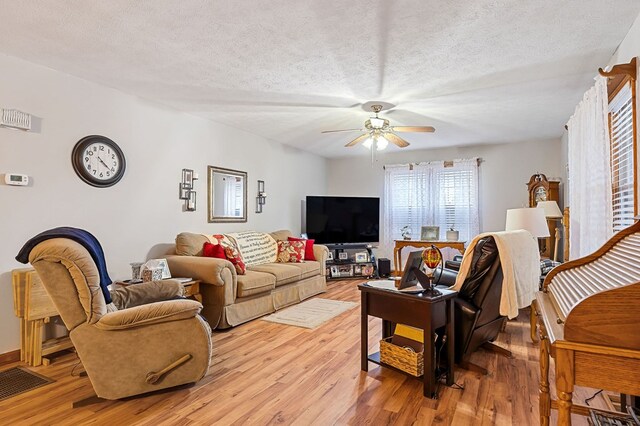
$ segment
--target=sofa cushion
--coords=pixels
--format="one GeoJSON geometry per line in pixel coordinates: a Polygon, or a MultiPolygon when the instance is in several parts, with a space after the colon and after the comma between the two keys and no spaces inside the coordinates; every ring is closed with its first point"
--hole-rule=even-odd
{"type": "Polygon", "coordinates": [[[305,279],[317,275],[321,275],[321,263],[318,261],[306,261],[306,260],[302,263],[296,263],[286,264],[299,269],[301,273],[300,279],[305,279]]]}
{"type": "Polygon", "coordinates": [[[274,275],[268,273],[250,270],[247,270],[244,275],[237,275],[237,287],[238,297],[245,297],[273,290],[275,287],[276,280],[274,275]]]}
{"type": "Polygon", "coordinates": [[[292,233],[288,230],[280,230],[270,233],[270,235],[277,241],[287,241],[288,237],[292,236],[292,233]]]}
{"type": "Polygon", "coordinates": [[[294,264],[271,263],[252,266],[249,269],[253,271],[268,273],[274,276],[276,280],[276,287],[282,285],[297,281],[301,279],[301,269],[294,266],[294,264]]]}
{"type": "Polygon", "coordinates": [[[205,242],[209,243],[210,241],[205,235],[186,232],[182,232],[176,236],[176,254],[186,256],[202,256],[202,252],[203,248],[205,242]]]}

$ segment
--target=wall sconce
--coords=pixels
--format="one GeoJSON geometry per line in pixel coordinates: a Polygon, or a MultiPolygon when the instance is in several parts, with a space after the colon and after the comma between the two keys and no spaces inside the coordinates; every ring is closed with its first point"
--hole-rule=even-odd
{"type": "Polygon", "coordinates": [[[179,199],[184,200],[183,211],[196,211],[196,193],[194,189],[194,181],[198,179],[198,174],[191,169],[182,169],[182,180],[179,184],[179,199]]]}
{"type": "Polygon", "coordinates": [[[256,213],[262,213],[263,209],[263,206],[266,202],[265,184],[263,180],[258,180],[258,190],[256,200],[256,213]]]}

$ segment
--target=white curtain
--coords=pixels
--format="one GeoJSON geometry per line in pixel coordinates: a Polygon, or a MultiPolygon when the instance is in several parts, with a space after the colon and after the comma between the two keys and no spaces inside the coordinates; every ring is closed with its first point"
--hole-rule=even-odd
{"type": "Polygon", "coordinates": [[[395,239],[402,239],[402,228],[408,226],[411,230],[411,239],[420,239],[421,226],[439,226],[440,232],[439,239],[444,240],[448,229],[453,228],[459,231],[459,241],[470,241],[479,231],[478,184],[478,159],[453,160],[453,165],[441,161],[410,165],[385,165],[385,176],[383,200],[383,222],[381,250],[385,255],[392,257],[395,239]]]}
{"type": "Polygon", "coordinates": [[[575,259],[592,253],[608,240],[613,234],[613,217],[610,154],[610,139],[608,125],[608,98],[605,78],[597,77],[595,86],[586,92],[568,123],[568,167],[570,222],[570,258],[575,259]]]}

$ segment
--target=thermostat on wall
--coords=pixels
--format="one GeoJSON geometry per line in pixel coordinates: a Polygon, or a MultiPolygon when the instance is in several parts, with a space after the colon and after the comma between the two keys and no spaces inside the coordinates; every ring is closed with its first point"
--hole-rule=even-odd
{"type": "Polygon", "coordinates": [[[21,174],[6,173],[5,176],[5,182],[7,185],[24,186],[28,185],[29,181],[29,176],[21,174]]]}

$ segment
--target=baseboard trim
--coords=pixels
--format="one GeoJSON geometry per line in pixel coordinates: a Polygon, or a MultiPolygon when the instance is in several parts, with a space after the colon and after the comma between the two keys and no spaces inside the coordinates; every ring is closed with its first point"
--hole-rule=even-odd
{"type": "Polygon", "coordinates": [[[16,362],[20,361],[20,350],[16,350],[8,352],[1,354],[0,355],[0,365],[16,362]]]}

